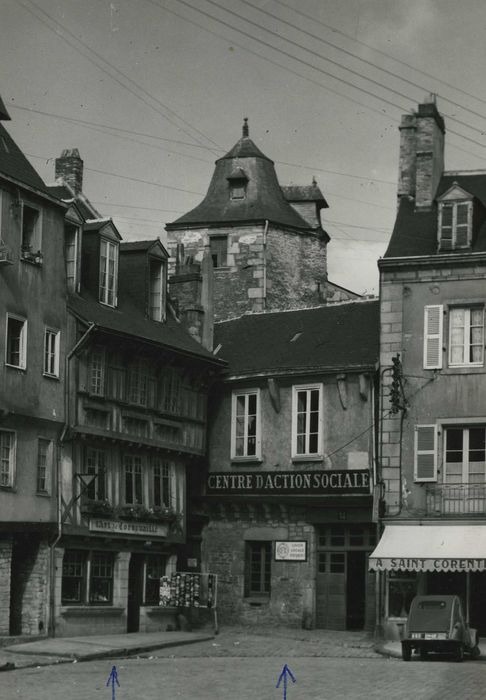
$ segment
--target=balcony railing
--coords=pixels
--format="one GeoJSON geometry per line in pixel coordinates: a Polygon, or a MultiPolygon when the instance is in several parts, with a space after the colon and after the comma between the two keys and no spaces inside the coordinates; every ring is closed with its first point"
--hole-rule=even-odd
{"type": "Polygon", "coordinates": [[[428,516],[471,515],[482,515],[486,514],[486,484],[465,484],[461,485],[441,485],[427,486],[426,491],[426,511],[428,516]]]}

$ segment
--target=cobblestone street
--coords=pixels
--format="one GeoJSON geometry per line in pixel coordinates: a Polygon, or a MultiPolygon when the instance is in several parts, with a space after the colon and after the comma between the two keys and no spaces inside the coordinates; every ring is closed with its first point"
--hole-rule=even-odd
{"type": "Polygon", "coordinates": [[[114,663],[118,671],[120,687],[116,689],[116,700],[169,700],[175,698],[182,700],[228,700],[232,698],[263,700],[278,700],[283,698],[283,689],[275,687],[283,666],[286,662],[297,680],[294,685],[290,680],[287,690],[287,700],[324,700],[370,698],[374,700],[420,698],[431,700],[445,700],[458,697],[483,698],[486,679],[486,664],[481,661],[458,664],[448,660],[413,661],[408,663],[379,656],[373,651],[371,640],[358,634],[306,632],[297,629],[292,638],[288,631],[272,630],[272,636],[230,627],[213,640],[183,647],[175,647],[148,653],[142,657],[97,661],[17,670],[0,675],[0,700],[19,698],[27,700],[89,700],[96,698],[111,700],[111,689],[105,685],[114,663]]]}

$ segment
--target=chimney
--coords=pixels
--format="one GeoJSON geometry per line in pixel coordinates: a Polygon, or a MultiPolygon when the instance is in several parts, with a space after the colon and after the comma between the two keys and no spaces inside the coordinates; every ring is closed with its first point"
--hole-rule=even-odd
{"type": "Polygon", "coordinates": [[[55,176],[56,180],[61,179],[72,189],[75,195],[79,194],[82,190],[83,182],[83,162],[80,156],[78,149],[66,149],[62,151],[60,158],[56,158],[55,163],[55,176]]]}
{"type": "Polygon", "coordinates": [[[418,107],[418,111],[411,115],[403,115],[400,127],[400,152],[398,196],[406,196],[415,197],[415,207],[422,210],[431,208],[440,179],[444,169],[444,142],[445,128],[444,121],[437,109],[435,101],[435,96],[431,95],[418,107]]]}

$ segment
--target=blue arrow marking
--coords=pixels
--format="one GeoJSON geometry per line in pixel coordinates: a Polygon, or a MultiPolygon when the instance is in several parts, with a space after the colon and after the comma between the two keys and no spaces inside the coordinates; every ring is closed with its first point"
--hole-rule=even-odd
{"type": "Polygon", "coordinates": [[[283,696],[283,700],[286,700],[287,696],[287,688],[288,676],[295,684],[296,679],[287,665],[285,664],[279,677],[276,687],[278,689],[283,679],[284,692],[283,696]]]}
{"type": "Polygon", "coordinates": [[[109,686],[111,681],[112,689],[112,700],[115,700],[115,682],[118,687],[120,687],[116,666],[113,666],[110,674],[107,681],[106,686],[107,687],[109,686]]]}

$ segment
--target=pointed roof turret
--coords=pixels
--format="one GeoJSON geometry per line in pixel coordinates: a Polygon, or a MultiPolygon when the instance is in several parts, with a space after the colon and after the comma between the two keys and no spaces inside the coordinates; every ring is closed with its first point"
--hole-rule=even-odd
{"type": "Polygon", "coordinates": [[[215,168],[206,196],[198,206],[172,223],[167,224],[167,230],[182,228],[188,226],[268,221],[295,229],[308,231],[313,227],[289,205],[281,189],[275,171],[273,161],[262,153],[249,136],[248,118],[244,117],[242,136],[228,153],[216,161],[215,168]],[[240,190],[237,197],[232,196],[232,189],[240,184],[240,190]]]}

